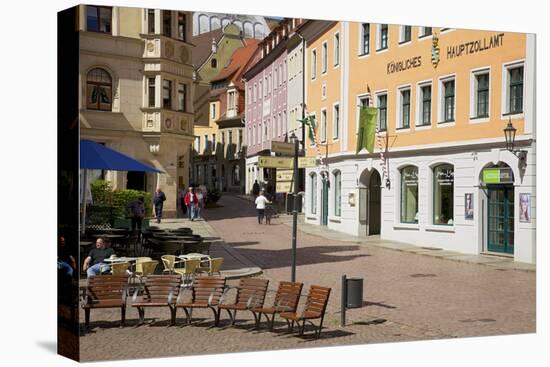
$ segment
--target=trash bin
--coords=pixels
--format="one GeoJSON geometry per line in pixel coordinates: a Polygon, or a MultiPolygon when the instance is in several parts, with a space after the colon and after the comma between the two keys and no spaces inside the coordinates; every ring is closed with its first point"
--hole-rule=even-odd
{"type": "Polygon", "coordinates": [[[346,308],[355,308],[362,307],[363,303],[363,278],[346,278],[346,308]]]}

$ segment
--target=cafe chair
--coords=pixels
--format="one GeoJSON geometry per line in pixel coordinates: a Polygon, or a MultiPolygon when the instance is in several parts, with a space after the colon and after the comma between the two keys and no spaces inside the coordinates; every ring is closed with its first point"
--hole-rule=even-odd
{"type": "Polygon", "coordinates": [[[111,275],[116,276],[127,276],[131,273],[129,271],[130,263],[128,262],[122,262],[118,263],[115,263],[111,264],[111,275]]]}

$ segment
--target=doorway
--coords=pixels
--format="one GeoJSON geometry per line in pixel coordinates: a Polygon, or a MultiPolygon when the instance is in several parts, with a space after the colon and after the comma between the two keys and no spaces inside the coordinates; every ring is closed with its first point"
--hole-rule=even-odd
{"type": "Polygon", "coordinates": [[[380,234],[381,220],[381,179],[380,174],[375,169],[371,174],[368,187],[369,187],[368,196],[368,217],[367,236],[380,234]]]}
{"type": "Polygon", "coordinates": [[[146,179],[146,174],[143,172],[136,172],[131,171],[127,172],[127,181],[126,188],[129,189],[142,191],[146,191],[147,184],[146,179]]]}
{"type": "Polygon", "coordinates": [[[514,254],[514,189],[513,185],[487,185],[488,204],[487,217],[488,227],[487,234],[488,238],[487,243],[487,251],[492,252],[510,254],[514,254]]]}

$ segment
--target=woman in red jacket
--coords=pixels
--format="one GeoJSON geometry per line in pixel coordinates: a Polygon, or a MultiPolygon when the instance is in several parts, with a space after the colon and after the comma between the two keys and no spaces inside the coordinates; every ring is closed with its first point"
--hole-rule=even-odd
{"type": "Polygon", "coordinates": [[[193,221],[195,217],[195,213],[198,203],[198,198],[194,191],[193,187],[189,187],[187,192],[184,197],[184,202],[188,209],[188,215],[190,220],[193,221]]]}

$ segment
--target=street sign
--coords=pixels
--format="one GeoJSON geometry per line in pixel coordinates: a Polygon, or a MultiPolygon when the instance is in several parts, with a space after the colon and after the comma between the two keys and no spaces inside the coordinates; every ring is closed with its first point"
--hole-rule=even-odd
{"type": "MultiPolygon", "coordinates": [[[[280,168],[293,169],[293,159],[289,157],[274,157],[267,156],[263,157],[258,157],[258,166],[265,168],[280,168]]],[[[316,166],[316,157],[299,157],[298,168],[308,168],[316,166]]]]}
{"type": "Polygon", "coordinates": [[[277,169],[277,173],[276,178],[277,178],[277,182],[288,181],[292,181],[293,179],[293,170],[289,169],[277,169]]]}
{"type": "Polygon", "coordinates": [[[258,160],[258,165],[259,167],[268,168],[285,168],[290,169],[293,167],[293,163],[292,158],[286,157],[259,157],[258,160]]]}
{"type": "Polygon", "coordinates": [[[276,191],[281,193],[284,192],[291,192],[292,186],[292,182],[290,181],[287,181],[283,182],[277,182],[276,187],[276,191]]]}
{"type": "Polygon", "coordinates": [[[292,155],[294,154],[294,144],[292,143],[288,143],[275,141],[271,141],[271,150],[272,152],[285,154],[292,155]]]}
{"type": "Polygon", "coordinates": [[[316,158],[314,157],[299,157],[298,167],[301,168],[308,168],[315,167],[316,165],[316,158]]]}

